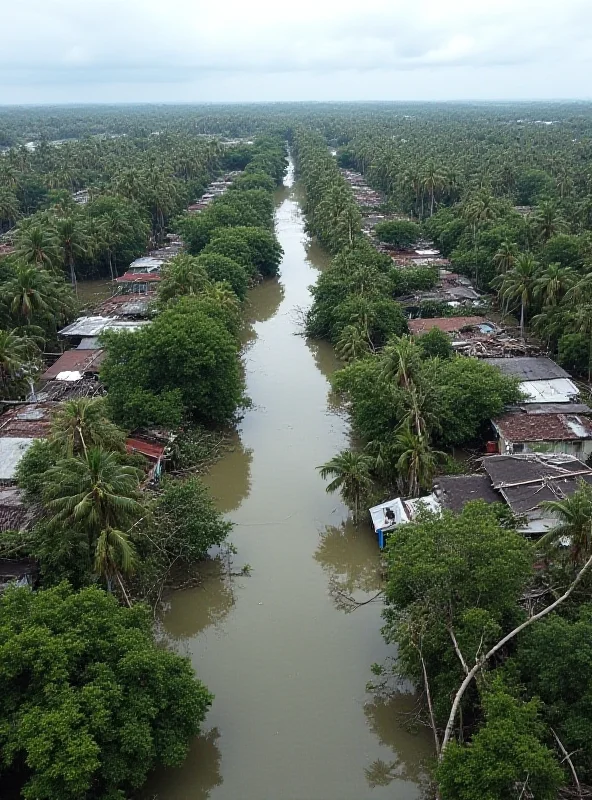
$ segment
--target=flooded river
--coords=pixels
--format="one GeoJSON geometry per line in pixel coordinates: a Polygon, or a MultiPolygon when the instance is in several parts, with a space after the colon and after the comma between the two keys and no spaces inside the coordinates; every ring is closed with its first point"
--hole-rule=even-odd
{"type": "Polygon", "coordinates": [[[236,524],[231,538],[237,549],[232,571],[249,563],[252,575],[227,579],[217,561],[211,564],[203,586],[173,594],[161,625],[172,646],[190,656],[198,675],[216,696],[202,736],[196,740],[183,767],[158,774],[148,789],[162,800],[383,800],[418,798],[421,764],[431,753],[428,736],[409,733],[400,712],[412,710],[411,698],[384,702],[365,692],[372,664],[393,653],[381,640],[380,604],[375,602],[347,614],[339,604],[339,591],[367,600],[380,588],[379,558],[375,539],[365,525],[356,530],[338,496],[327,495],[316,468],[350,443],[347,419],[330,401],[328,376],[338,365],[328,345],[308,342],[299,334],[301,311],[310,304],[309,288],[327,261],[325,254],[307,241],[298,193],[289,172],[284,189],[277,192],[276,230],[285,252],[279,280],[266,281],[250,293],[250,316],[244,355],[248,393],[254,403],[240,426],[238,447],[215,465],[206,479],[222,511],[236,524]]]}

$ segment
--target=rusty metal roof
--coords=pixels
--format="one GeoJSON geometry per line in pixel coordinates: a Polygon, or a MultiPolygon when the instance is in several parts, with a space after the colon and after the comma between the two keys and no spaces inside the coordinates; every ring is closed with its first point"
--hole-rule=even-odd
{"type": "Polygon", "coordinates": [[[61,372],[98,373],[100,364],[104,358],[104,349],[94,349],[81,350],[75,349],[66,351],[45,371],[41,377],[42,380],[54,380],[61,372]]]}

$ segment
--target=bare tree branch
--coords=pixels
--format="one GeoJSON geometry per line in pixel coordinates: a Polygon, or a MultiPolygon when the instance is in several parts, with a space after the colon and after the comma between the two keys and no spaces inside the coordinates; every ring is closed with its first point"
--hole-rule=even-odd
{"type": "Polygon", "coordinates": [[[592,556],[590,556],[564,594],[544,609],[531,617],[514,629],[495,644],[485,655],[480,658],[467,674],[455,696],[446,727],[439,757],[441,759],[451,738],[459,706],[466,690],[477,673],[490,658],[523,630],[550,613],[568,598],[592,564],[592,556]]]}
{"type": "Polygon", "coordinates": [[[578,798],[582,798],[582,791],[580,783],[573,763],[569,754],[553,728],[550,729],[562,753],[570,768],[578,794],[578,798]]]}

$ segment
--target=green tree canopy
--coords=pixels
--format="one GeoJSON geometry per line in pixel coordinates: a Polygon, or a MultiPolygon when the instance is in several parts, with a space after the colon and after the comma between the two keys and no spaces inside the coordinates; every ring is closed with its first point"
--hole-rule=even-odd
{"type": "Polygon", "coordinates": [[[0,675],[3,687],[0,703],[0,748],[3,754],[0,773],[14,768],[21,779],[23,797],[40,800],[107,800],[126,795],[139,788],[156,765],[179,765],[186,756],[191,738],[197,734],[213,697],[196,678],[189,661],[155,644],[151,631],[152,620],[147,608],[139,604],[128,610],[97,588],[87,588],[75,594],[65,583],[56,588],[32,593],[26,589],[12,589],[0,597],[0,675]]]}

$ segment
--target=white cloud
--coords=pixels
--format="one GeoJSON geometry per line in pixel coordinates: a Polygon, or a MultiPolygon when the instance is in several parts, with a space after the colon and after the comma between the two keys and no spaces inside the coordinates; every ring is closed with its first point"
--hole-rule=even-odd
{"type": "MultiPolygon", "coordinates": [[[[275,99],[317,98],[321,86],[328,97],[341,95],[346,74],[377,81],[377,73],[423,88],[425,70],[434,78],[434,98],[442,97],[439,74],[446,69],[450,81],[461,81],[449,95],[469,96],[471,69],[494,79],[478,96],[545,96],[545,81],[550,96],[557,96],[556,82],[544,77],[550,69],[563,78],[561,97],[588,94],[586,70],[592,50],[592,0],[363,0],[305,0],[283,4],[266,0],[157,0],[24,0],[15,5],[13,0],[0,0],[0,18],[11,20],[10,31],[5,29],[0,57],[0,102],[71,99],[80,102],[98,91],[102,100],[185,99],[216,99],[215,89],[218,85],[221,99],[257,99],[257,84],[275,85],[275,99]],[[282,94],[282,87],[295,86],[285,75],[297,76],[304,92],[282,94]],[[504,66],[514,65],[515,79],[508,82],[504,66]],[[223,95],[234,84],[236,96],[223,95]],[[532,72],[533,67],[540,71],[540,84],[532,72]]],[[[389,100],[399,96],[391,89],[389,100]]]]}

